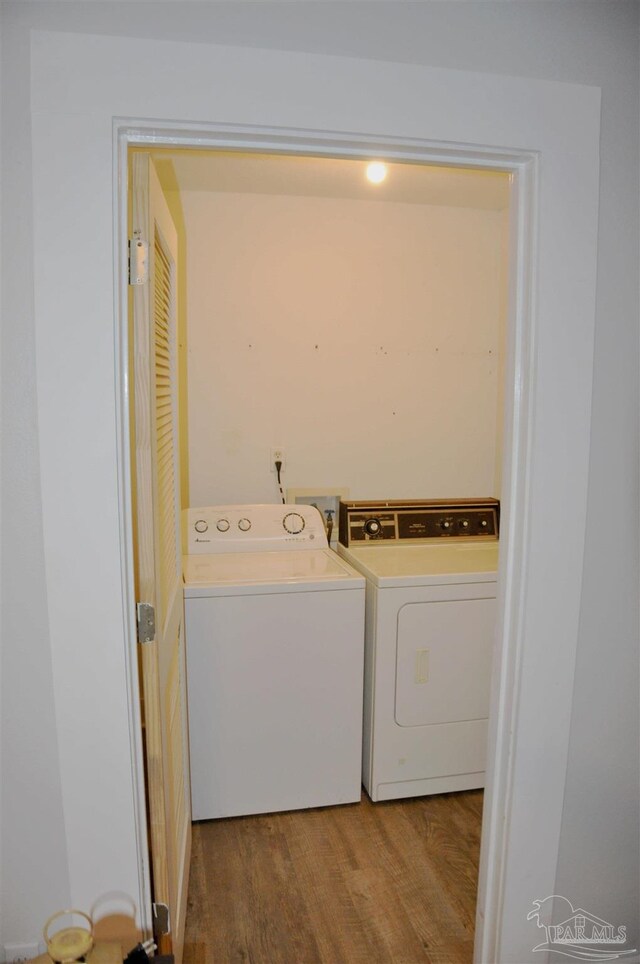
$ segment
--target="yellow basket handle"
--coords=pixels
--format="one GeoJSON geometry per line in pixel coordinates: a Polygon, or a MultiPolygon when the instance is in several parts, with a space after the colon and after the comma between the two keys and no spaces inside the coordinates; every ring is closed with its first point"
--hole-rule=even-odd
{"type": "Polygon", "coordinates": [[[76,909],[67,909],[55,913],[49,917],[44,926],[43,935],[50,958],[57,964],[69,964],[82,958],[93,948],[93,922],[91,917],[83,911],[76,909]],[[83,917],[89,923],[89,930],[79,926],[73,926],[62,928],[54,934],[50,934],[50,927],[55,921],[71,915],[83,917]]]}

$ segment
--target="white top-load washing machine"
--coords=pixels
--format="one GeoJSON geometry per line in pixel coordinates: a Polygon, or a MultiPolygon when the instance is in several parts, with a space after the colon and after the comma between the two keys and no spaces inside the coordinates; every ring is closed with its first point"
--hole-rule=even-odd
{"type": "Polygon", "coordinates": [[[341,504],[339,553],[366,577],[365,683],[363,759],[363,783],[373,801],[483,787],[484,781],[491,670],[495,628],[499,508],[497,499],[411,502],[351,502],[341,504]]]}
{"type": "Polygon", "coordinates": [[[365,580],[328,547],[323,522],[317,508],[304,505],[239,505],[187,509],[183,514],[185,556],[183,562],[193,820],[348,803],[360,800],[365,580]]]}

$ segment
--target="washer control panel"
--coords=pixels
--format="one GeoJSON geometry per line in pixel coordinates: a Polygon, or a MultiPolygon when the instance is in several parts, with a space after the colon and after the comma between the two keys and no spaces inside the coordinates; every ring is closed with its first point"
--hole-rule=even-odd
{"type": "Polygon", "coordinates": [[[311,505],[254,504],[250,505],[224,505],[185,509],[182,514],[183,550],[185,554],[232,552],[248,552],[328,548],[323,519],[319,511],[311,505]]]}
{"type": "Polygon", "coordinates": [[[497,539],[499,530],[499,500],[489,499],[472,500],[385,502],[349,502],[340,504],[340,538],[344,545],[361,544],[371,542],[392,543],[460,537],[497,539]]]}

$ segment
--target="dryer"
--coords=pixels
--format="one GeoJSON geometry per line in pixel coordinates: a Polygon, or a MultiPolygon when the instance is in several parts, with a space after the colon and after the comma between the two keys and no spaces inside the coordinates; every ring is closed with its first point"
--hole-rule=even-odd
{"type": "Polygon", "coordinates": [[[193,820],[348,803],[360,800],[364,629],[364,578],[328,547],[322,518],[315,507],[303,505],[245,505],[192,508],[182,513],[186,551],[183,562],[193,820]]]}
{"type": "Polygon", "coordinates": [[[408,502],[351,502],[341,504],[339,553],[367,579],[366,600],[363,783],[373,801],[476,788],[484,785],[490,685],[495,628],[499,509],[497,499],[408,502]]]}

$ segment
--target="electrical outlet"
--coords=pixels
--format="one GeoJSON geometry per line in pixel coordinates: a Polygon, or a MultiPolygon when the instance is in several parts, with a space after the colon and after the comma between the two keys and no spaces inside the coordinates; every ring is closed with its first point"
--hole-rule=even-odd
{"type": "Polygon", "coordinates": [[[21,964],[24,962],[31,961],[41,953],[41,946],[37,941],[30,943],[10,943],[4,944],[4,953],[7,964],[21,964]]]}
{"type": "Polygon", "coordinates": [[[284,471],[285,465],[285,453],[283,447],[272,447],[270,450],[270,471],[275,474],[276,472],[275,464],[278,460],[282,463],[281,472],[284,471]]]}

